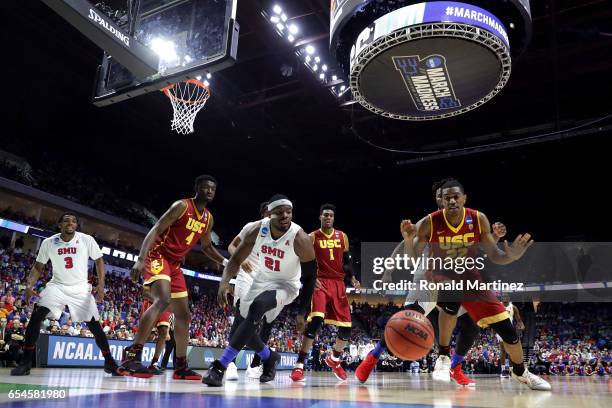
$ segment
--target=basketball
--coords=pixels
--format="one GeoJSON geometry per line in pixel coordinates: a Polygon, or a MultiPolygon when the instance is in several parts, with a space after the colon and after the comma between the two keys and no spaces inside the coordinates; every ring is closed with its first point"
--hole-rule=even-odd
{"type": "Polygon", "coordinates": [[[433,328],[429,320],[422,314],[418,312],[410,310],[404,310],[393,315],[389,320],[385,328],[384,334],[387,347],[395,356],[405,360],[413,361],[424,357],[430,350],[433,346],[434,338],[434,333],[433,328]]]}

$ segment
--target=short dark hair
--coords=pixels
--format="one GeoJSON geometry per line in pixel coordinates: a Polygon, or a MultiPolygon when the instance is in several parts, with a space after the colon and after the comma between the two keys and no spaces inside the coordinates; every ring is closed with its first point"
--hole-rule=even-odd
{"type": "Polygon", "coordinates": [[[267,211],[267,207],[269,203],[268,201],[263,201],[265,202],[260,203],[259,210],[260,215],[264,215],[262,214],[267,211]]]}
{"type": "Polygon", "coordinates": [[[199,175],[195,180],[194,184],[194,188],[197,189],[200,184],[205,181],[210,181],[214,183],[216,186],[218,183],[217,181],[213,176],[209,175],[199,175]]]}
{"type": "Polygon", "coordinates": [[[58,219],[58,224],[62,222],[65,216],[71,216],[75,217],[78,225],[79,221],[78,217],[75,213],[71,212],[64,212],[66,213],[61,214],[59,218],[58,219]]]}
{"type": "Polygon", "coordinates": [[[332,204],[328,203],[327,203],[320,205],[320,214],[322,214],[324,210],[330,210],[334,212],[335,215],[336,211],[336,206],[332,204]]]}
{"type": "Polygon", "coordinates": [[[288,197],[282,194],[276,194],[269,198],[268,204],[278,200],[284,199],[288,199],[288,197]]]}
{"type": "Polygon", "coordinates": [[[461,192],[465,194],[465,190],[463,186],[457,179],[452,178],[447,180],[439,187],[442,189],[444,189],[456,187],[460,188],[461,192]]]}
{"type": "Polygon", "coordinates": [[[445,178],[434,182],[432,185],[432,192],[434,196],[435,198],[437,190],[441,188],[447,181],[452,180],[452,178],[445,178]]]}

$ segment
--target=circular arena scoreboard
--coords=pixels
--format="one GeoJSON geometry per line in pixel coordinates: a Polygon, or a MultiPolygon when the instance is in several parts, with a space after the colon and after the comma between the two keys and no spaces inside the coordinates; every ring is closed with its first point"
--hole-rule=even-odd
{"type": "Polygon", "coordinates": [[[436,120],[458,115],[479,107],[491,99],[504,88],[510,76],[512,63],[526,47],[531,35],[531,21],[529,0],[488,1],[484,0],[469,0],[465,2],[443,1],[420,2],[416,1],[332,0],[330,32],[330,49],[350,79],[350,86],[354,99],[367,109],[379,115],[396,119],[414,121],[436,120]]]}

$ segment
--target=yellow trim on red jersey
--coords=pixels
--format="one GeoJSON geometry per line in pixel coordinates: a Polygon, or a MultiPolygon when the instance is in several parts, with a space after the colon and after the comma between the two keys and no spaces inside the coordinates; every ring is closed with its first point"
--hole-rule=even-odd
{"type": "Polygon", "coordinates": [[[476,211],[477,223],[478,223],[479,233],[480,234],[482,233],[481,228],[481,226],[479,216],[479,211],[476,211]]]}
{"type": "Polygon", "coordinates": [[[205,208],[203,213],[201,214],[200,214],[194,201],[192,197],[190,200],[191,200],[194,210],[198,219],[199,222],[203,217],[207,210],[205,208]]]}
{"type": "Polygon", "coordinates": [[[162,321],[164,322],[158,322],[156,326],[157,327],[164,326],[169,327],[170,325],[170,323],[168,322],[162,321]]]}
{"type": "Polygon", "coordinates": [[[429,242],[431,242],[433,237],[433,220],[431,212],[428,216],[429,218],[430,223],[430,227],[429,242]]]}
{"type": "Polygon", "coordinates": [[[499,322],[510,318],[509,314],[505,309],[504,311],[498,314],[480,319],[477,323],[478,326],[482,328],[487,328],[491,324],[499,322]]]}
{"type": "Polygon", "coordinates": [[[181,292],[171,293],[171,298],[173,299],[180,298],[184,298],[188,296],[188,292],[187,291],[183,291],[181,292]]]}
{"type": "Polygon", "coordinates": [[[466,210],[464,206],[463,210],[463,214],[461,222],[458,227],[453,227],[448,221],[446,217],[446,211],[447,210],[443,209],[443,217],[448,228],[455,233],[457,233],[463,226],[465,220],[466,210]]]}
{"type": "MultiPolygon", "coordinates": [[[[186,206],[184,210],[178,218],[178,219],[182,218],[186,211],[187,211],[188,207],[189,207],[187,203],[186,202],[186,206]]],[[[184,200],[182,201],[186,201],[188,200],[184,200]]]]}
{"type": "Polygon", "coordinates": [[[158,280],[164,280],[171,281],[171,280],[170,276],[166,275],[157,275],[150,278],[142,284],[145,285],[149,285],[158,280]]]}
{"type": "Polygon", "coordinates": [[[325,233],[322,229],[319,229],[319,230],[323,235],[329,239],[332,237],[336,230],[333,228],[332,227],[332,231],[329,235],[325,233]]]}
{"type": "Polygon", "coordinates": [[[326,319],[324,319],[324,323],[326,324],[330,324],[334,325],[338,327],[352,327],[352,322],[342,322],[334,320],[326,319]]]}

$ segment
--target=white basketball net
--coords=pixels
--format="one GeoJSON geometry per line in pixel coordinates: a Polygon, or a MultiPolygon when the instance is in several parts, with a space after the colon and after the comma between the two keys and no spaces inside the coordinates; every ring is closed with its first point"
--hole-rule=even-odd
{"type": "Polygon", "coordinates": [[[170,128],[180,134],[189,134],[194,132],[194,121],[197,114],[204,106],[211,94],[207,86],[201,82],[196,80],[189,80],[166,87],[162,90],[170,100],[173,108],[174,113],[170,128]]]}

